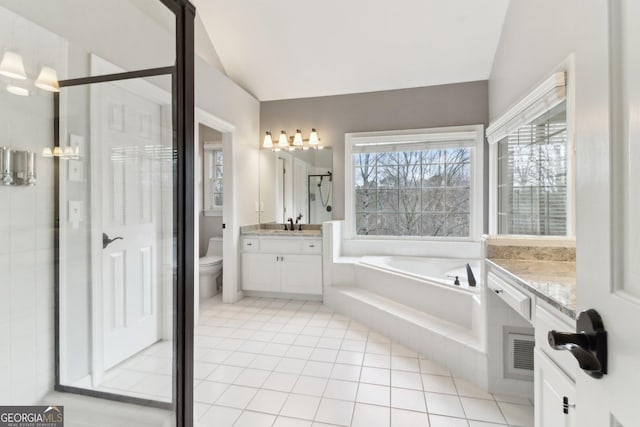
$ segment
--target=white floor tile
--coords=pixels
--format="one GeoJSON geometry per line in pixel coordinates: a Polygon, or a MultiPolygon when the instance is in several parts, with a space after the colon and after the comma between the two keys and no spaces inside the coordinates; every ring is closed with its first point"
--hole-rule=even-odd
{"type": "Polygon", "coordinates": [[[234,425],[234,427],[271,427],[276,419],[276,416],[262,413],[248,411],[244,411],[237,420],[234,425]]]}
{"type": "Polygon", "coordinates": [[[390,369],[386,369],[369,367],[363,367],[361,372],[360,381],[364,383],[374,384],[388,386],[391,384],[391,373],[390,369]]]}
{"type": "Polygon", "coordinates": [[[391,368],[395,370],[401,370],[413,372],[420,372],[420,368],[419,363],[417,358],[408,357],[400,356],[391,356],[391,368]]]}
{"type": "Polygon", "coordinates": [[[304,376],[300,376],[297,381],[292,391],[293,393],[300,394],[316,396],[322,396],[326,387],[328,380],[325,378],[314,377],[304,376]]]}
{"type": "Polygon", "coordinates": [[[320,398],[318,397],[293,394],[290,394],[279,414],[284,416],[309,420],[313,420],[320,402],[320,398]]]}
{"type": "Polygon", "coordinates": [[[195,387],[194,393],[195,401],[209,404],[213,404],[222,394],[229,386],[229,384],[214,382],[207,381],[203,381],[195,387]]]}
{"type": "Polygon", "coordinates": [[[508,424],[520,427],[532,427],[534,424],[534,408],[530,405],[521,405],[503,402],[497,402],[508,424]]]}
{"type": "Polygon", "coordinates": [[[334,365],[328,362],[308,361],[302,371],[302,375],[309,376],[328,378],[329,377],[334,365]]]}
{"type": "Polygon", "coordinates": [[[419,362],[421,373],[425,374],[440,375],[447,376],[451,376],[450,371],[444,367],[430,360],[422,358],[419,358],[419,362]]]}
{"type": "MultiPolygon", "coordinates": [[[[234,304],[223,304],[218,296],[202,303],[200,325],[197,329],[196,346],[194,416],[202,427],[217,426],[323,427],[332,426],[377,427],[476,427],[505,426],[529,427],[533,425],[533,407],[530,399],[513,396],[492,395],[468,382],[452,377],[449,370],[355,321],[317,302],[247,297],[234,304]]],[[[155,345],[130,362],[139,367],[139,371],[128,370],[125,375],[113,373],[109,390],[118,391],[118,387],[138,387],[138,396],[157,399],[162,392],[170,396],[170,376],[157,374],[171,364],[171,345],[165,345],[165,352],[155,345]]]]}
{"type": "Polygon", "coordinates": [[[280,362],[281,358],[276,356],[262,355],[258,355],[249,365],[250,368],[273,371],[280,362]]]}
{"type": "Polygon", "coordinates": [[[391,367],[391,357],[387,355],[382,355],[369,353],[365,353],[363,364],[364,366],[381,368],[390,369],[391,367]]]}
{"type": "Polygon", "coordinates": [[[364,353],[360,352],[355,352],[343,350],[340,350],[337,356],[336,363],[348,364],[357,365],[362,365],[363,361],[364,353]]]}
{"type": "Polygon", "coordinates": [[[278,372],[288,373],[295,374],[301,374],[307,362],[305,360],[299,359],[286,358],[282,358],[279,364],[276,366],[275,371],[278,372]]]}
{"type": "Polygon", "coordinates": [[[400,409],[404,409],[422,412],[426,412],[424,393],[420,391],[393,387],[391,389],[391,406],[400,409]]]}
{"type": "Polygon", "coordinates": [[[330,375],[332,379],[336,379],[350,381],[358,381],[360,377],[361,367],[359,366],[340,364],[335,364],[330,375]]]}
{"type": "Polygon", "coordinates": [[[344,426],[350,426],[354,408],[354,403],[346,401],[323,398],[320,403],[317,413],[315,417],[315,421],[344,426]]]}
{"type": "Polygon", "coordinates": [[[242,410],[214,405],[200,418],[197,423],[200,427],[208,427],[212,426],[221,427],[232,427],[242,412],[242,410]]]}
{"type": "Polygon", "coordinates": [[[247,407],[248,410],[278,415],[285,402],[288,397],[288,393],[268,390],[258,390],[258,391],[247,407]]]}
{"type": "Polygon", "coordinates": [[[391,387],[397,387],[423,391],[422,390],[422,380],[420,374],[415,372],[392,370],[391,373],[391,387]]]}
{"type": "Polygon", "coordinates": [[[261,370],[250,368],[246,368],[234,381],[234,385],[240,385],[249,387],[260,388],[264,383],[271,372],[269,371],[261,370]]]}
{"type": "Polygon", "coordinates": [[[465,412],[468,419],[472,419],[482,421],[498,423],[505,423],[506,421],[496,402],[493,400],[488,400],[465,397],[460,398],[465,412]]]}
{"type": "Polygon", "coordinates": [[[240,409],[244,409],[255,395],[258,390],[254,388],[232,385],[216,400],[216,405],[232,407],[240,409]]]}
{"type": "Polygon", "coordinates": [[[285,373],[273,372],[269,376],[261,388],[267,389],[286,392],[290,392],[293,388],[297,380],[298,375],[285,373]]]}
{"type": "Polygon", "coordinates": [[[486,391],[472,384],[465,380],[458,378],[454,378],[458,394],[461,396],[482,399],[493,400],[493,396],[486,391]]]}
{"type": "Polygon", "coordinates": [[[240,374],[244,369],[240,367],[231,366],[223,365],[219,365],[207,378],[208,381],[214,381],[228,383],[232,383],[240,374]]]}
{"type": "Polygon", "coordinates": [[[360,383],[357,394],[356,398],[357,402],[370,404],[377,405],[390,406],[391,391],[390,387],[386,386],[375,385],[360,383]]]}
{"type": "Polygon", "coordinates": [[[335,380],[331,379],[328,382],[324,392],[324,397],[329,398],[343,400],[355,401],[357,393],[358,387],[358,383],[349,381],[335,380]]]}
{"type": "Polygon", "coordinates": [[[411,411],[401,409],[391,408],[391,427],[429,427],[429,423],[428,414],[419,412],[411,411]]]}
{"type": "Polygon", "coordinates": [[[427,411],[431,414],[444,415],[454,417],[465,418],[465,414],[458,396],[427,392],[425,395],[427,406],[427,411]]]}
{"type": "Polygon", "coordinates": [[[423,374],[422,377],[424,391],[429,392],[442,393],[456,395],[457,391],[452,378],[448,376],[433,375],[427,374],[423,374]]]}
{"type": "MultiPolygon", "coordinates": [[[[354,427],[390,427],[390,407],[378,406],[359,403],[356,403],[351,426],[354,427]]],[[[404,426],[408,426],[412,424],[404,424],[404,426]]]]}
{"type": "Polygon", "coordinates": [[[292,418],[279,416],[273,425],[273,427],[312,427],[312,422],[310,421],[292,418]]]}
{"type": "Polygon", "coordinates": [[[472,427],[507,427],[507,425],[505,424],[499,424],[486,422],[482,421],[468,420],[469,426],[472,427]]]}
{"type": "Polygon", "coordinates": [[[439,415],[429,414],[429,419],[432,427],[468,427],[469,425],[466,419],[448,417],[439,415]]]}

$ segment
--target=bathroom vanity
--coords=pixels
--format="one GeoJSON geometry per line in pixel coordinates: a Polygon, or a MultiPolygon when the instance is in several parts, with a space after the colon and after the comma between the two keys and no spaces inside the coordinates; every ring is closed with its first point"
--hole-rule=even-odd
{"type": "Polygon", "coordinates": [[[266,223],[259,226],[244,227],[241,231],[242,288],[245,293],[255,293],[260,295],[276,297],[280,296],[289,298],[297,295],[317,299],[322,297],[323,290],[322,283],[322,239],[320,227],[306,225],[304,230],[286,231],[282,229],[283,225],[273,225],[270,229],[266,223]]]}
{"type": "MultiPolygon", "coordinates": [[[[535,406],[535,426],[574,426],[576,418],[575,413],[575,376],[581,373],[578,364],[568,351],[556,351],[549,344],[547,335],[550,330],[569,331],[575,330],[575,250],[571,242],[561,241],[552,242],[550,247],[534,241],[515,243],[504,240],[491,238],[486,241],[485,271],[487,279],[487,292],[497,297],[520,316],[534,332],[535,341],[533,370],[535,406]]],[[[490,347],[492,339],[489,335],[490,347]]]]}

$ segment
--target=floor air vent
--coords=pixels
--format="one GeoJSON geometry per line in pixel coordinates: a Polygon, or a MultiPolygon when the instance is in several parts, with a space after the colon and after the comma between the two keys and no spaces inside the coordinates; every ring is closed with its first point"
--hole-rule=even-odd
{"type": "Polygon", "coordinates": [[[533,380],[534,368],[534,335],[520,332],[515,332],[511,330],[505,330],[504,342],[505,344],[505,353],[504,357],[505,363],[505,377],[508,378],[523,380],[533,380]]]}

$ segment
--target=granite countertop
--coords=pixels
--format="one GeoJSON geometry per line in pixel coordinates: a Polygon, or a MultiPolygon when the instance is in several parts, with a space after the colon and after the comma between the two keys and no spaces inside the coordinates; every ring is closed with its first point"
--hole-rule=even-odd
{"type": "Polygon", "coordinates": [[[562,312],[573,318],[576,318],[576,280],[575,276],[576,266],[575,261],[540,260],[530,259],[508,259],[492,258],[487,260],[497,271],[507,275],[514,279],[524,287],[562,312]]]}
{"type": "Polygon", "coordinates": [[[284,224],[266,223],[240,227],[240,235],[261,236],[295,237],[322,237],[322,226],[314,224],[302,224],[302,230],[297,230],[297,224],[295,230],[292,231],[288,230],[284,230],[284,224]]]}

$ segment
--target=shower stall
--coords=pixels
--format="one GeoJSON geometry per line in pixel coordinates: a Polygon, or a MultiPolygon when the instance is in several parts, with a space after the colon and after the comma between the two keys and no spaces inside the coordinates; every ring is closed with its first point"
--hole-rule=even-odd
{"type": "Polygon", "coordinates": [[[129,411],[136,425],[152,425],[140,418],[146,414],[170,424],[187,427],[193,424],[193,178],[193,60],[193,26],[195,10],[187,0],[55,0],[44,2],[0,0],[0,133],[2,176],[0,187],[0,237],[7,243],[0,251],[0,336],[6,337],[0,344],[0,368],[0,401],[4,404],[63,406],[68,425],[92,425],[92,418],[108,412],[113,420],[129,411]]]}
{"type": "Polygon", "coordinates": [[[332,187],[333,175],[330,170],[323,174],[308,174],[307,179],[308,183],[307,187],[308,193],[308,213],[309,223],[314,224],[319,224],[332,219],[332,187]]]}

